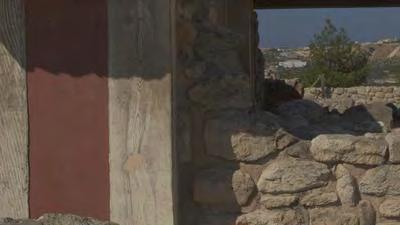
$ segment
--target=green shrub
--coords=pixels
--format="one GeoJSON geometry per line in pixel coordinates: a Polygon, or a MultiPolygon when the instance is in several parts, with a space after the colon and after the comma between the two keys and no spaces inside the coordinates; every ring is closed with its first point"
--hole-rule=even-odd
{"type": "Polygon", "coordinates": [[[345,30],[342,28],[338,30],[332,23],[330,20],[326,20],[326,23],[322,31],[314,36],[314,40],[310,43],[310,62],[301,77],[303,82],[308,86],[314,84],[320,75],[324,75],[327,86],[334,87],[346,87],[360,85],[365,82],[368,72],[368,53],[362,50],[360,45],[350,40],[345,30]]]}

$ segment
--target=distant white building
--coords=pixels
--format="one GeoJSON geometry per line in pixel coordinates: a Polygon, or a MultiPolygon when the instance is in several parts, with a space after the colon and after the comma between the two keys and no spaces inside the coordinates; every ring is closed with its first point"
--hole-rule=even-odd
{"type": "Polygon", "coordinates": [[[292,60],[288,60],[281,62],[279,62],[279,66],[281,67],[288,68],[301,68],[306,66],[307,64],[307,62],[305,61],[293,59],[292,60]]]}

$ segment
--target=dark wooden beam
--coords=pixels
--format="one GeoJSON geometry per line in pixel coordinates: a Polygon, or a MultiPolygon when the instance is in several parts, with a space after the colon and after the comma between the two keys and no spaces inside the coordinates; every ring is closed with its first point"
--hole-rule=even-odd
{"type": "Polygon", "coordinates": [[[400,7],[400,0],[255,0],[255,9],[279,8],[337,8],[358,7],[400,7]]]}

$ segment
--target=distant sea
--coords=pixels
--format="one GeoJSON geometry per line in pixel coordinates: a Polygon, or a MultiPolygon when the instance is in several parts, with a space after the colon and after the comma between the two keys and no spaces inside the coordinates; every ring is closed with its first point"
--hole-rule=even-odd
{"type": "Polygon", "coordinates": [[[352,40],[362,42],[370,42],[388,38],[400,38],[400,7],[398,8],[342,8],[320,9],[278,9],[258,10],[260,37],[261,35],[260,47],[267,48],[292,48],[308,46],[313,37],[313,35],[321,30],[327,18],[331,19],[336,26],[345,28],[352,40]]]}

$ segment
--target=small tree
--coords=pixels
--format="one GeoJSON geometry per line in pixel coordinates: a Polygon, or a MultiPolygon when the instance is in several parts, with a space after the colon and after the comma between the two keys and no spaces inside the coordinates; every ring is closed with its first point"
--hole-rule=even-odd
{"type": "Polygon", "coordinates": [[[343,28],[339,29],[336,28],[328,18],[322,31],[314,36],[314,39],[309,46],[310,48],[310,63],[307,69],[303,75],[303,81],[306,85],[310,85],[315,82],[319,75],[324,74],[326,79],[326,85],[334,87],[347,87],[361,84],[366,80],[367,72],[368,56],[367,52],[362,50],[360,45],[350,40],[346,32],[343,28]]]}

